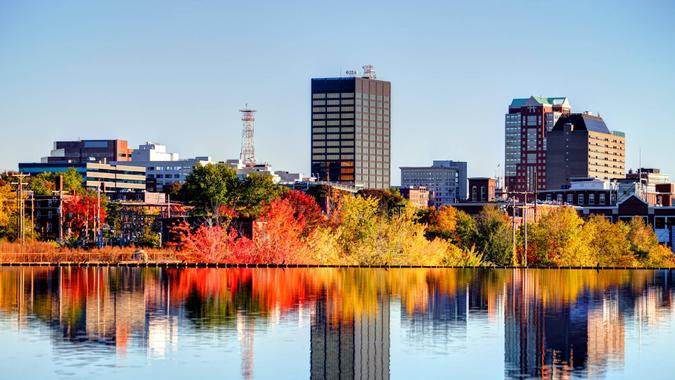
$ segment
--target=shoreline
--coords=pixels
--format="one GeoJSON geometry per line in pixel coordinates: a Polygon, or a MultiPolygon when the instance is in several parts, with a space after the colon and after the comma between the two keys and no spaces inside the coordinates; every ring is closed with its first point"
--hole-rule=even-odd
{"type": "Polygon", "coordinates": [[[84,262],[63,261],[59,262],[0,262],[0,267],[121,267],[178,268],[282,268],[345,268],[398,269],[519,269],[573,270],[671,270],[675,269],[671,267],[627,267],[615,266],[595,267],[581,266],[545,267],[531,266],[527,267],[513,266],[435,266],[413,265],[333,265],[311,264],[283,264],[221,263],[166,261],[131,261],[115,262],[93,261],[84,262]]]}

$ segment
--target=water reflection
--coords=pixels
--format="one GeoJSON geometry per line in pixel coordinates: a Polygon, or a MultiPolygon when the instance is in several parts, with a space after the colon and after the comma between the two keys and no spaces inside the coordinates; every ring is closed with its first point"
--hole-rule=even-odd
{"type": "MultiPolygon", "coordinates": [[[[0,273],[0,320],[12,320],[13,330],[28,331],[48,327],[50,343],[64,361],[78,353],[81,367],[98,358],[126,356],[131,345],[156,361],[190,349],[180,341],[189,336],[223,332],[216,342],[237,341],[240,377],[253,379],[264,362],[256,362],[256,337],[278,326],[294,332],[308,331],[309,376],[313,379],[389,379],[394,353],[406,352],[402,358],[413,365],[408,375],[414,375],[416,356],[437,355],[440,374],[443,357],[449,358],[473,348],[477,327],[502,331],[504,376],[511,378],[533,377],[542,378],[601,377],[624,370],[627,342],[634,342],[627,329],[639,335],[650,330],[673,332],[672,272],[666,271],[467,270],[421,269],[247,269],[1,268],[0,273]],[[392,344],[392,335],[401,333],[400,348],[392,344]],[[392,321],[395,309],[401,320],[392,321]]],[[[495,358],[475,358],[493,366],[495,358]]],[[[407,374],[391,373],[403,378],[407,374]]]]}

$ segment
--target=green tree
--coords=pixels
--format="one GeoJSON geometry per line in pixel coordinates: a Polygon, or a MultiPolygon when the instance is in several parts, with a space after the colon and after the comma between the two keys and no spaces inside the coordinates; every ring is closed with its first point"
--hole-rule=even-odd
{"type": "Polygon", "coordinates": [[[76,193],[80,193],[84,190],[83,185],[83,177],[78,173],[76,169],[71,167],[66,172],[62,173],[63,185],[63,190],[74,194],[76,193]]]}
{"type": "Polygon", "coordinates": [[[217,216],[220,207],[226,205],[231,205],[235,202],[239,183],[236,172],[234,169],[223,164],[213,164],[201,165],[197,164],[194,168],[192,173],[187,177],[185,182],[181,188],[179,194],[181,198],[186,204],[194,207],[193,214],[199,216],[217,216]]]}
{"type": "Polygon", "coordinates": [[[54,173],[48,173],[44,172],[46,173],[41,173],[35,176],[29,177],[29,188],[33,191],[35,195],[52,195],[52,191],[55,190],[55,177],[54,173]]]}
{"type": "Polygon", "coordinates": [[[464,211],[458,210],[456,217],[456,239],[455,244],[466,251],[470,250],[477,245],[478,232],[478,228],[476,220],[464,211]]]}
{"type": "Polygon", "coordinates": [[[181,199],[179,194],[182,186],[183,185],[179,182],[173,182],[171,183],[163,186],[163,193],[170,196],[172,201],[173,200],[180,201],[181,199]]]}
{"type": "Polygon", "coordinates": [[[250,173],[244,180],[240,182],[237,190],[235,206],[235,210],[243,216],[248,217],[257,218],[268,204],[280,197],[286,189],[274,183],[273,178],[268,175],[260,173],[250,173]]]}
{"type": "Polygon", "coordinates": [[[485,260],[496,265],[511,265],[513,260],[512,256],[512,232],[508,217],[504,211],[492,205],[486,205],[481,211],[476,219],[475,233],[470,223],[465,223],[465,234],[468,236],[474,235],[475,239],[476,249],[484,255],[485,260]]]}

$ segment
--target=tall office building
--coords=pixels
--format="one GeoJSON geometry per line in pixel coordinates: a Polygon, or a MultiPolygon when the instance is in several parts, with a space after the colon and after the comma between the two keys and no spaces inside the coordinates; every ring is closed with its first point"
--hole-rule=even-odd
{"type": "Polygon", "coordinates": [[[311,319],[310,336],[310,379],[377,379],[386,380],[390,378],[390,297],[387,293],[377,297],[375,308],[357,312],[350,316],[346,315],[334,315],[335,305],[331,305],[330,300],[323,298],[316,301],[316,309],[311,319]]]}
{"type": "Polygon", "coordinates": [[[552,130],[547,135],[546,189],[559,189],[563,186],[568,184],[573,177],[589,177],[607,180],[625,178],[625,138],[623,132],[610,131],[601,117],[588,113],[576,113],[560,117],[552,130]]]}
{"type": "Polygon", "coordinates": [[[388,188],[390,184],[390,148],[391,126],[390,121],[391,99],[391,82],[377,80],[371,66],[364,66],[364,73],[361,77],[314,78],[311,82],[311,121],[311,173],[323,181],[337,182],[364,188],[388,188]]]}
{"type": "Polygon", "coordinates": [[[437,207],[466,200],[468,196],[467,191],[467,162],[444,160],[434,160],[432,166],[418,167],[401,167],[401,187],[404,188],[424,186],[430,193],[430,205],[437,207]]]}
{"type": "Polygon", "coordinates": [[[571,107],[566,97],[538,97],[532,96],[528,98],[518,98],[513,100],[505,117],[505,183],[509,191],[527,191],[544,190],[546,186],[546,136],[553,128],[559,117],[571,113],[571,107]]]}

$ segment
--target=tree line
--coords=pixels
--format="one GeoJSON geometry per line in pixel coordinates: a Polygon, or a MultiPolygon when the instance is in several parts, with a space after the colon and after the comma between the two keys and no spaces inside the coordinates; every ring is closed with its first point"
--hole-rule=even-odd
{"type": "MultiPolygon", "coordinates": [[[[640,218],[625,222],[614,223],[600,216],[582,219],[573,208],[564,207],[553,209],[537,221],[528,224],[527,251],[525,251],[523,226],[515,230],[504,209],[487,204],[475,218],[451,206],[418,209],[409,204],[396,190],[363,190],[353,194],[324,189],[302,192],[275,184],[270,176],[253,172],[241,180],[234,169],[224,164],[197,165],[183,185],[175,184],[166,187],[165,192],[185,205],[191,216],[173,224],[170,230],[173,238],[168,245],[185,261],[242,263],[388,265],[503,266],[520,265],[525,261],[531,266],[608,266],[649,267],[674,265],[670,249],[659,243],[653,229],[640,218]],[[330,212],[322,212],[316,197],[323,197],[330,212]],[[242,228],[242,220],[251,226],[247,234],[242,228]]],[[[64,224],[68,231],[67,238],[71,244],[86,238],[93,222],[96,193],[82,188],[82,178],[73,170],[64,174],[64,189],[72,195],[64,204],[64,224]]],[[[0,178],[0,239],[16,240],[16,196],[6,175],[0,178]]],[[[139,218],[130,244],[152,247],[160,246],[158,225],[149,218],[139,218]]],[[[107,223],[109,234],[122,229],[122,214],[119,203],[103,200],[100,223],[107,223]]],[[[54,174],[42,174],[28,179],[28,188],[37,194],[48,195],[56,191],[54,174]]]]}

